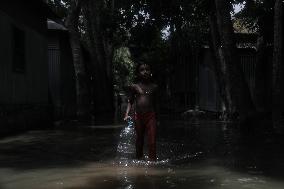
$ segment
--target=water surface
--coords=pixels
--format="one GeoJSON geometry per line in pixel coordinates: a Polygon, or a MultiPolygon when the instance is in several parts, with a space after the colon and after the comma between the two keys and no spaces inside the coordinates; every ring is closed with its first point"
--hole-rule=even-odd
{"type": "Polygon", "coordinates": [[[41,188],[68,189],[131,189],[142,188],[151,189],[166,188],[233,189],[245,188],[258,189],[284,189],[283,162],[283,140],[265,134],[245,136],[239,133],[239,128],[236,124],[213,121],[197,121],[193,122],[164,120],[158,128],[157,147],[158,162],[147,162],[147,146],[145,146],[145,160],[134,160],[134,151],[133,138],[126,138],[133,132],[125,133],[125,128],[121,127],[107,128],[103,127],[73,131],[59,130],[32,131],[16,136],[0,139],[0,189],[37,189],[41,188]]]}

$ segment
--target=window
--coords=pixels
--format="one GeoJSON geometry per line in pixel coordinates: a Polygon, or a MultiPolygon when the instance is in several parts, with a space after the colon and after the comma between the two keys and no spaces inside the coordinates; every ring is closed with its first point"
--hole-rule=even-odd
{"type": "Polygon", "coordinates": [[[26,49],[26,45],[25,32],[21,29],[17,27],[13,26],[12,31],[12,35],[13,47],[12,45],[13,51],[13,63],[12,67],[14,72],[19,73],[24,73],[26,69],[26,52],[25,54],[26,49]]]}

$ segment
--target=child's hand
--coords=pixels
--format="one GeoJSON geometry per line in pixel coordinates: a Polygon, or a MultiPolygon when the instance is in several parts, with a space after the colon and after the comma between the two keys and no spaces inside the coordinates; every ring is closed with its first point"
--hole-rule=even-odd
{"type": "Polygon", "coordinates": [[[126,121],[129,119],[131,119],[131,116],[127,115],[126,114],[123,120],[126,121]]]}

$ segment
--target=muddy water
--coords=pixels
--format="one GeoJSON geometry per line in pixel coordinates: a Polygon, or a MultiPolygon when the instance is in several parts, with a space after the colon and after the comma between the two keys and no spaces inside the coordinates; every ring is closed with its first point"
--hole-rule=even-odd
{"type": "Polygon", "coordinates": [[[133,137],[131,127],[127,134],[124,127],[87,129],[68,131],[53,130],[47,131],[32,131],[16,136],[0,139],[0,189],[38,189],[42,188],[55,189],[129,189],[144,188],[149,189],[168,188],[229,189],[249,188],[254,189],[284,189],[283,158],[283,140],[266,134],[255,134],[245,137],[239,133],[239,129],[236,124],[211,121],[190,122],[176,121],[163,121],[158,129],[158,162],[147,162],[147,146],[145,146],[145,159],[140,161],[133,159],[134,150],[129,137],[133,137]]]}

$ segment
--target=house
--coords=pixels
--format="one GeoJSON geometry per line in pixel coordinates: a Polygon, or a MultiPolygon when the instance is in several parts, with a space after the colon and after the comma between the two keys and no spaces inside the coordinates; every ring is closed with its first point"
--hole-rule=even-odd
{"type": "Polygon", "coordinates": [[[47,22],[48,26],[48,35],[47,33],[48,41],[48,63],[49,67],[48,70],[50,102],[53,107],[53,115],[55,120],[67,118],[71,118],[76,116],[76,86],[74,68],[71,48],[69,40],[69,33],[67,29],[61,24],[49,19],[47,22]]]}
{"type": "Polygon", "coordinates": [[[199,48],[193,48],[188,40],[183,40],[173,44],[172,60],[170,61],[174,63],[172,69],[172,73],[170,76],[168,83],[168,90],[170,95],[169,99],[171,99],[169,108],[172,113],[180,113],[185,111],[189,109],[193,109],[197,104],[198,100],[198,62],[199,48]]]}
{"type": "MultiPolygon", "coordinates": [[[[218,84],[216,78],[213,65],[213,58],[212,51],[208,48],[203,48],[201,52],[201,58],[199,63],[198,74],[198,95],[199,93],[198,105],[200,109],[213,112],[219,112],[223,111],[222,106],[221,99],[218,88],[218,84]]],[[[255,84],[255,78],[256,56],[256,50],[252,48],[237,48],[238,54],[240,58],[240,63],[247,83],[250,91],[253,96],[255,84]]]]}
{"type": "Polygon", "coordinates": [[[47,30],[46,21],[48,17],[55,18],[55,16],[44,2],[39,0],[31,0],[27,1],[17,0],[2,0],[0,4],[0,65],[0,135],[11,132],[24,130],[33,126],[37,128],[43,127],[47,120],[51,120],[48,87],[47,30]]]}
{"type": "MultiPolygon", "coordinates": [[[[192,48],[188,42],[183,42],[179,44],[177,53],[174,57],[175,62],[173,74],[170,80],[171,90],[171,95],[173,100],[171,109],[175,112],[180,113],[190,109],[199,109],[212,112],[218,112],[222,111],[222,107],[221,100],[218,89],[218,84],[216,80],[215,73],[213,65],[214,57],[211,50],[205,46],[202,48],[192,48]]],[[[256,50],[250,46],[256,43],[257,36],[253,34],[234,34],[236,35],[238,54],[240,58],[240,63],[250,90],[253,95],[254,91],[255,81],[256,54],[256,50]]]]}

